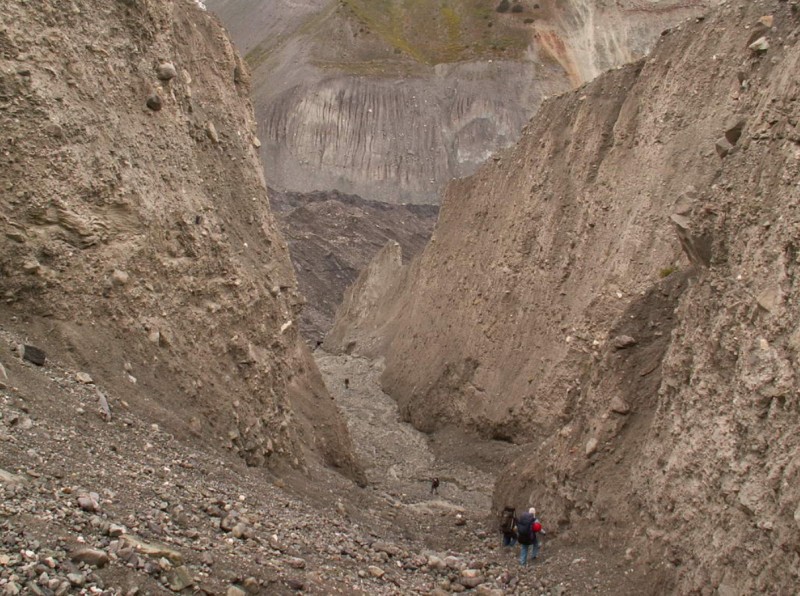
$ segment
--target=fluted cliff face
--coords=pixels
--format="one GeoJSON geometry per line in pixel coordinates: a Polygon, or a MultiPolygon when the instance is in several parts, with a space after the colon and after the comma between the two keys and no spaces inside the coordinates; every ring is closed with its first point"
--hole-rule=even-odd
{"type": "Polygon", "coordinates": [[[652,55],[545,104],[525,130],[519,144],[473,176],[449,185],[433,240],[406,273],[402,293],[394,286],[366,312],[343,305],[337,327],[339,348],[387,358],[383,383],[411,422],[429,431],[452,423],[515,442],[532,442],[530,460],[516,462],[501,475],[494,503],[531,502],[560,531],[594,539],[602,547],[625,545],[629,559],[646,563],[665,589],[681,593],[716,589],[721,593],[790,593],[800,580],[800,458],[798,283],[800,214],[800,85],[795,75],[800,65],[800,17],[795,6],[779,1],[758,3],[730,2],[704,19],[665,34],[652,55]]]}
{"type": "Polygon", "coordinates": [[[86,369],[106,394],[113,409],[131,406],[177,434],[190,433],[238,451],[250,464],[303,467],[308,457],[322,459],[356,475],[348,434],[296,329],[300,303],[287,251],[270,213],[258,155],[245,66],[214,18],[190,0],[104,2],[77,0],[70,2],[10,2],[0,6],[0,121],[5,143],[0,171],[0,283],[2,324],[45,350],[49,357],[86,369]]]}
{"type": "Polygon", "coordinates": [[[387,202],[438,203],[443,186],[453,177],[468,175],[496,151],[518,140],[521,127],[536,110],[543,98],[590,79],[600,72],[643,55],[663,28],[707,7],[715,0],[678,0],[607,2],[596,0],[520,2],[518,11],[496,12],[497,3],[481,0],[415,3],[398,0],[377,3],[352,0],[345,2],[264,3],[211,0],[208,7],[219,12],[253,67],[255,100],[264,167],[271,184],[298,192],[332,188],[387,202]]]}

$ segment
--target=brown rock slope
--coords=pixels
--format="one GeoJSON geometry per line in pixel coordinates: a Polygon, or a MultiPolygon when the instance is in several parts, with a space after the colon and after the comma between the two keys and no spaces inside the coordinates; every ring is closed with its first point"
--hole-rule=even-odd
{"type": "Polygon", "coordinates": [[[431,205],[394,205],[339,193],[335,191],[308,193],[288,193],[269,189],[270,205],[287,241],[297,277],[299,290],[306,301],[300,320],[300,329],[305,339],[312,342],[320,341],[332,326],[336,308],[341,302],[344,291],[355,281],[360,271],[367,266],[378,251],[389,241],[397,241],[408,259],[420,252],[430,238],[438,213],[438,207],[431,205]]]}
{"type": "Polygon", "coordinates": [[[681,593],[692,591],[791,593],[798,583],[800,488],[798,413],[800,341],[797,276],[800,235],[800,86],[798,82],[800,17],[796,3],[728,3],[702,20],[666,34],[649,58],[605,75],[574,92],[545,103],[514,148],[471,178],[450,184],[432,241],[409,271],[402,295],[391,284],[388,298],[357,323],[364,329],[381,329],[381,341],[347,332],[355,322],[340,319],[330,337],[340,348],[387,356],[383,385],[414,424],[427,431],[455,423],[514,441],[540,443],[530,459],[508,469],[497,487],[495,504],[534,502],[553,524],[601,545],[628,548],[628,557],[652,563],[653,576],[681,593]]]}
{"type": "Polygon", "coordinates": [[[309,355],[298,338],[296,321],[300,308],[286,246],[275,230],[253,140],[254,123],[248,99],[247,70],[214,19],[189,0],[100,2],[79,0],[68,2],[3,3],[0,13],[0,124],[4,138],[0,179],[0,283],[2,324],[27,336],[30,342],[88,372],[108,394],[113,408],[124,399],[131,407],[150,411],[172,430],[197,434],[211,443],[226,443],[252,464],[284,462],[300,468],[309,450],[348,472],[355,472],[348,436],[309,355]]]}

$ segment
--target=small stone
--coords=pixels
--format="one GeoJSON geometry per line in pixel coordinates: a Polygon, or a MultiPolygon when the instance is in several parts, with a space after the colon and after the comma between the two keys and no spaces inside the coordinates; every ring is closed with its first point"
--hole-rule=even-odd
{"type": "Polygon", "coordinates": [[[143,554],[154,557],[163,557],[168,559],[174,563],[180,565],[183,561],[183,556],[178,552],[166,546],[156,543],[147,543],[129,534],[125,534],[121,538],[126,544],[143,554]]]}
{"type": "Polygon", "coordinates": [[[614,348],[618,350],[626,349],[635,345],[638,343],[637,340],[630,336],[626,335],[621,335],[614,338],[611,343],[614,348]]]}
{"type": "Polygon", "coordinates": [[[44,351],[36,347],[29,345],[23,345],[22,356],[23,360],[28,361],[38,366],[43,366],[46,359],[46,355],[44,351]]]}
{"type": "Polygon", "coordinates": [[[430,555],[427,561],[427,565],[431,568],[437,570],[444,570],[447,566],[446,564],[441,558],[434,555],[430,555]]]}
{"type": "Polygon", "coordinates": [[[242,539],[248,538],[252,536],[252,532],[247,524],[239,522],[232,528],[231,533],[234,537],[242,539]]]}
{"type": "Polygon", "coordinates": [[[93,384],[94,382],[92,378],[88,373],[82,372],[78,372],[75,376],[76,380],[80,383],[85,384],[93,384]]]}
{"type": "Polygon", "coordinates": [[[22,269],[25,273],[32,274],[36,274],[41,268],[41,266],[37,259],[34,258],[30,258],[23,261],[22,269]]]}
{"type": "Polygon", "coordinates": [[[253,139],[252,143],[255,148],[260,148],[262,145],[261,141],[256,137],[253,137],[253,139]]]}
{"type": "Polygon", "coordinates": [[[70,559],[75,562],[82,562],[97,567],[104,567],[109,561],[109,556],[104,551],[90,548],[81,548],[74,551],[70,554],[70,559]]]}
{"type": "Polygon", "coordinates": [[[479,575],[474,577],[464,577],[460,578],[459,583],[463,586],[469,589],[473,589],[477,587],[483,583],[485,578],[479,575]]]}
{"type": "Polygon", "coordinates": [[[748,46],[750,50],[754,52],[761,53],[766,52],[770,46],[768,41],[766,37],[762,36],[756,40],[748,46]]]}
{"type": "Polygon", "coordinates": [[[86,577],[81,573],[70,573],[66,576],[72,586],[80,587],[84,585],[86,581],[86,577]]]}
{"type": "Polygon", "coordinates": [[[208,552],[203,552],[200,556],[200,562],[205,565],[210,566],[214,565],[214,560],[212,555],[208,552]]]}
{"type": "Polygon", "coordinates": [[[63,130],[61,126],[55,123],[49,123],[44,126],[44,130],[47,134],[56,138],[63,138],[64,134],[63,130]]]}
{"type": "Polygon", "coordinates": [[[97,499],[90,495],[85,494],[78,496],[77,500],[78,506],[83,510],[89,512],[96,512],[100,510],[99,504],[97,499]]]}
{"type": "Polygon", "coordinates": [[[259,594],[261,591],[261,587],[257,579],[253,577],[249,577],[244,580],[243,585],[245,591],[249,594],[259,594]]]}
{"type": "Polygon", "coordinates": [[[772,28],[774,23],[774,16],[772,15],[764,15],[766,16],[762,16],[759,20],[759,23],[765,27],[770,28],[772,28]]]}
{"type": "Polygon", "coordinates": [[[160,96],[156,93],[152,93],[147,97],[146,101],[146,105],[150,110],[155,111],[160,111],[162,108],[162,100],[160,96]]]}
{"type": "Polygon", "coordinates": [[[108,536],[116,538],[121,536],[127,532],[124,526],[117,525],[115,524],[111,524],[108,529],[108,536]]]}
{"type": "Polygon", "coordinates": [[[4,596],[16,596],[20,594],[21,588],[16,583],[12,581],[4,586],[3,591],[4,596]]]}
{"type": "Polygon", "coordinates": [[[226,592],[226,596],[247,596],[245,590],[242,589],[237,586],[230,586],[227,590],[226,592]]]}
{"type": "Polygon", "coordinates": [[[129,274],[123,270],[115,269],[112,274],[112,282],[114,285],[121,286],[126,285],[129,281],[129,274]]]}
{"type": "Polygon", "coordinates": [[[213,122],[209,121],[206,125],[205,129],[207,137],[215,144],[219,143],[219,136],[213,122]]]}
{"type": "Polygon", "coordinates": [[[13,474],[2,469],[0,469],[0,483],[14,486],[23,484],[24,480],[23,477],[13,474]]]}
{"type": "Polygon", "coordinates": [[[292,557],[287,562],[292,568],[297,569],[304,569],[306,566],[306,562],[303,558],[292,557]]]}
{"type": "Polygon", "coordinates": [[[591,438],[587,443],[585,449],[585,453],[587,457],[591,456],[597,451],[599,444],[598,440],[595,438],[591,438]]]}
{"type": "MultiPolygon", "coordinates": [[[[237,524],[237,515],[235,512],[231,512],[222,519],[220,523],[220,529],[226,532],[231,532],[237,524]]],[[[238,431],[236,435],[238,438],[238,431]]],[[[230,438],[233,440],[233,437],[230,438]]]]}
{"type": "Polygon", "coordinates": [[[610,406],[611,411],[620,414],[624,415],[629,413],[630,409],[629,405],[625,401],[624,399],[619,396],[615,396],[612,400],[610,406]]]}
{"type": "Polygon", "coordinates": [[[727,138],[721,137],[716,141],[715,145],[715,149],[719,157],[722,158],[726,157],[731,151],[734,147],[727,138]]]}
{"type": "Polygon", "coordinates": [[[193,585],[194,584],[194,580],[188,570],[185,566],[180,566],[169,572],[167,578],[168,584],[171,590],[178,592],[193,585]]]}
{"type": "Polygon", "coordinates": [[[156,73],[159,80],[165,81],[169,81],[177,76],[177,72],[176,68],[171,62],[165,62],[158,65],[156,69],[156,73]]]}
{"type": "Polygon", "coordinates": [[[385,571],[381,568],[373,565],[368,566],[368,571],[371,576],[375,578],[380,578],[384,576],[385,575],[385,571]]]}

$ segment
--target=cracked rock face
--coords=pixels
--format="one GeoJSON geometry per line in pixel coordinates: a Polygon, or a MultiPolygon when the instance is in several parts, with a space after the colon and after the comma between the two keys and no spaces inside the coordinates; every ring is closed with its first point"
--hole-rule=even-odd
{"type": "Polygon", "coordinates": [[[496,151],[514,144],[522,127],[544,99],[587,81],[604,71],[644,55],[662,30],[716,3],[712,0],[672,0],[607,2],[603,0],[520,1],[517,8],[501,13],[484,0],[410,2],[395,0],[378,3],[364,0],[285,2],[211,0],[206,4],[222,18],[252,68],[254,97],[264,169],[272,186],[302,192],[333,189],[387,202],[438,203],[441,191],[451,178],[469,175],[496,151]]]}

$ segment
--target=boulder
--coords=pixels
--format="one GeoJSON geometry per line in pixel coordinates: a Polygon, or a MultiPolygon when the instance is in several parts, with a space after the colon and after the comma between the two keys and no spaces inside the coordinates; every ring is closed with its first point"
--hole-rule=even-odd
{"type": "Polygon", "coordinates": [[[44,351],[34,346],[26,344],[22,346],[22,359],[32,363],[38,366],[43,366],[46,360],[46,355],[44,351]]]}
{"type": "Polygon", "coordinates": [[[168,584],[171,590],[178,592],[193,585],[195,582],[186,566],[179,566],[168,573],[167,578],[168,584]]]}
{"type": "Polygon", "coordinates": [[[109,561],[109,555],[102,550],[89,548],[80,548],[75,550],[70,554],[70,558],[73,562],[84,563],[100,568],[105,566],[109,561]]]}

